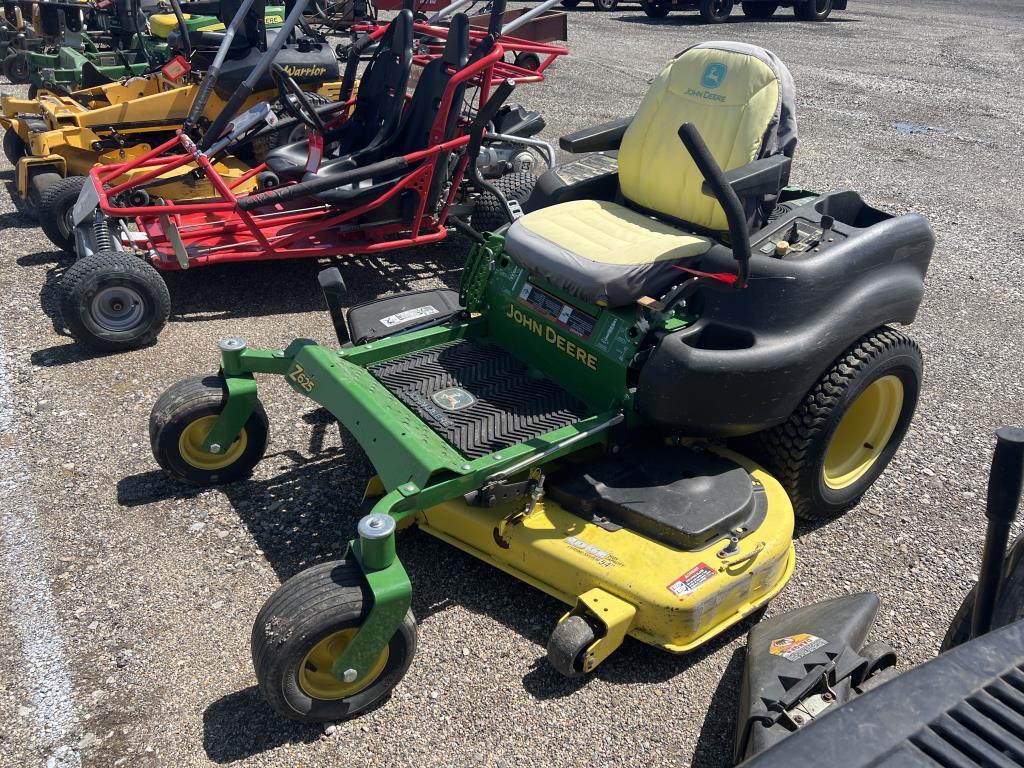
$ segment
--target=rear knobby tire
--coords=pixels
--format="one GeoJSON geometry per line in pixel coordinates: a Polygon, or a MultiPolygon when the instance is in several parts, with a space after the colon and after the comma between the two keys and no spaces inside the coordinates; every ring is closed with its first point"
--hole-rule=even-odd
{"type": "MultiPolygon", "coordinates": [[[[332,655],[317,655],[323,666],[312,665],[314,649],[330,647],[332,637],[350,638],[362,623],[372,603],[373,596],[357,563],[342,560],[320,564],[299,573],[281,585],[261,609],[253,625],[251,644],[253,662],[260,691],[275,710],[288,719],[305,722],[338,721],[356,716],[382,703],[407,672],[416,650],[416,624],[412,611],[407,611],[400,626],[378,658],[378,664],[364,680],[349,684],[332,679],[326,672],[332,655]]],[[[342,638],[331,648],[337,657],[348,643],[342,638]]]]}
{"type": "MultiPolygon", "coordinates": [[[[479,232],[492,232],[509,223],[504,207],[497,197],[488,191],[483,191],[475,200],[471,221],[472,228],[479,232]]],[[[505,175],[494,181],[494,185],[510,200],[514,199],[523,205],[532,193],[538,179],[530,172],[519,172],[505,175]]]]}
{"type": "Polygon", "coordinates": [[[170,296],[162,277],[153,267],[132,254],[115,251],[98,251],[74,263],[64,274],[59,287],[59,303],[64,324],[76,341],[95,351],[110,352],[134,349],[153,343],[169,318],[170,296]]]}
{"type": "Polygon", "coordinates": [[[590,623],[583,616],[573,615],[558,624],[552,633],[547,646],[547,658],[552,667],[565,677],[576,678],[584,675],[584,662],[587,649],[596,641],[596,633],[590,623]]]}
{"type": "Polygon", "coordinates": [[[17,166],[18,161],[25,155],[27,150],[25,142],[21,138],[13,129],[7,129],[4,133],[2,143],[3,152],[9,163],[13,166],[17,166]]]}
{"type": "MultiPolygon", "coordinates": [[[[72,214],[75,205],[87,179],[80,176],[71,176],[63,178],[59,178],[41,188],[37,186],[38,194],[38,215],[41,228],[53,244],[65,252],[74,255],[76,251],[75,235],[72,214]]],[[[40,176],[33,180],[34,185],[39,181],[40,176]]]]}
{"type": "Polygon", "coordinates": [[[201,450],[202,443],[225,406],[227,398],[226,384],[220,374],[187,378],[177,383],[165,391],[153,406],[149,421],[149,437],[154,458],[164,470],[177,479],[197,485],[223,484],[248,477],[265,454],[269,438],[269,420],[259,399],[235,442],[217,454],[201,450]]]}
{"type": "Polygon", "coordinates": [[[778,3],[768,2],[742,2],[741,5],[744,16],[753,19],[767,19],[773,16],[779,7],[778,3]]]}
{"type": "MultiPolygon", "coordinates": [[[[904,438],[917,403],[923,370],[921,353],[915,342],[899,331],[884,326],[865,335],[844,352],[814,386],[787,421],[760,434],[760,447],[766,465],[787,491],[797,517],[808,520],[823,520],[835,517],[852,507],[885,469],[904,438]],[[870,458],[860,463],[845,483],[827,479],[826,455],[841,422],[867,388],[884,379],[877,387],[893,383],[888,376],[894,376],[902,386],[901,397],[891,431],[880,447],[863,444],[870,458]]],[[[850,434],[848,421],[843,435],[850,434]]]]}

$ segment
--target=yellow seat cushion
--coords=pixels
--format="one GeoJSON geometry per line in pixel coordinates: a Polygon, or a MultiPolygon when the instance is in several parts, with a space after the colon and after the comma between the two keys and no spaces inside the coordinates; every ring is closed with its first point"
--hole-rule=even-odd
{"type": "Polygon", "coordinates": [[[658,294],[680,274],[674,267],[676,262],[703,254],[713,244],[706,238],[694,235],[615,203],[596,200],[576,200],[534,211],[516,221],[506,233],[505,249],[517,263],[562,288],[590,302],[613,306],[626,305],[645,295],[658,294]]]}

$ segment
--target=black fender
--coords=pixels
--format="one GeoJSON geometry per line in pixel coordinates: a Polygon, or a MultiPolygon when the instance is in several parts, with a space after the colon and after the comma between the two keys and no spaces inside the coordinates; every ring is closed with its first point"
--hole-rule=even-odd
{"type": "MultiPolygon", "coordinates": [[[[636,407],[659,425],[689,435],[734,437],[759,431],[783,422],[832,363],[862,335],[890,323],[909,324],[914,320],[923,295],[925,276],[934,245],[934,236],[925,218],[912,214],[891,218],[863,204],[854,192],[838,192],[801,207],[755,234],[748,287],[738,291],[705,286],[692,301],[700,318],[687,328],[663,336],[640,368],[636,407]],[[829,210],[834,211],[837,241],[820,252],[780,258],[759,253],[757,245],[798,217],[818,221],[829,210]],[[854,223],[845,225],[839,213],[854,223]]],[[[736,268],[730,250],[717,244],[691,266],[704,272],[734,273],[736,268]]]]}

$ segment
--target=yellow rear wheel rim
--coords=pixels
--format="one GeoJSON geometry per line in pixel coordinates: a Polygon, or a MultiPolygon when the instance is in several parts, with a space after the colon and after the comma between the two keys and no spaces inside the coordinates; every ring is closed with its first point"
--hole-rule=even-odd
{"type": "Polygon", "coordinates": [[[384,647],[365,675],[353,682],[347,683],[334,677],[331,673],[334,663],[348,646],[359,629],[349,628],[331,634],[316,644],[305,657],[299,672],[299,684],[304,693],[312,698],[320,700],[337,700],[352,696],[365,689],[376,680],[384,669],[389,659],[389,645],[384,647]]]}
{"type": "Polygon", "coordinates": [[[904,397],[904,388],[901,380],[895,375],[886,375],[871,383],[853,402],[842,418],[826,449],[824,465],[824,479],[827,486],[834,490],[842,490],[854,484],[873,467],[894,433],[903,409],[904,397]]]}
{"type": "Polygon", "coordinates": [[[239,459],[245,451],[247,443],[247,435],[244,427],[236,441],[225,450],[217,454],[211,453],[203,449],[203,443],[215,423],[217,416],[211,415],[198,418],[186,426],[179,438],[178,448],[182,459],[196,469],[207,471],[216,471],[229,466],[239,459]]]}

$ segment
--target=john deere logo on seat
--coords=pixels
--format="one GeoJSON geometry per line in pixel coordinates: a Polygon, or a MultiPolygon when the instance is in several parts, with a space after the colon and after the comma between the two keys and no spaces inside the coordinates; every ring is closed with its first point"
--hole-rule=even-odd
{"type": "Polygon", "coordinates": [[[449,411],[459,411],[472,405],[476,402],[476,398],[469,392],[459,387],[451,387],[446,389],[436,392],[431,395],[432,401],[442,408],[449,411]]]}
{"type": "Polygon", "coordinates": [[[714,89],[720,86],[724,80],[727,72],[727,66],[722,63],[712,63],[707,65],[704,71],[700,82],[702,87],[709,89],[714,89]]]}

